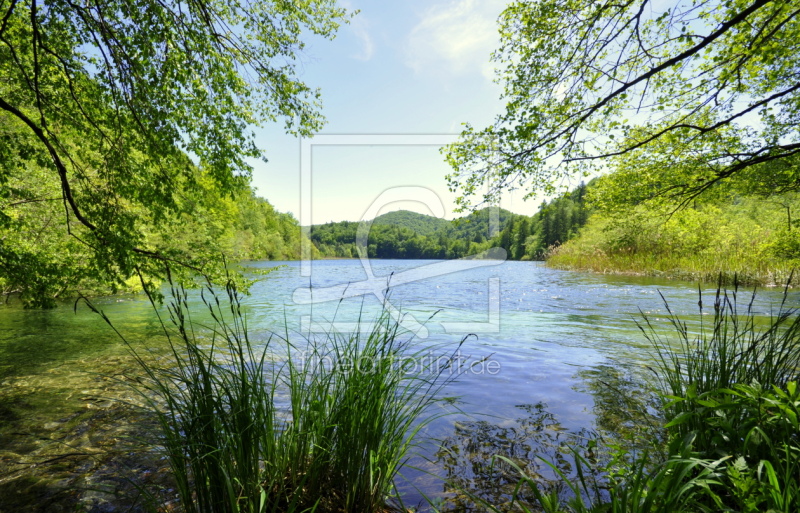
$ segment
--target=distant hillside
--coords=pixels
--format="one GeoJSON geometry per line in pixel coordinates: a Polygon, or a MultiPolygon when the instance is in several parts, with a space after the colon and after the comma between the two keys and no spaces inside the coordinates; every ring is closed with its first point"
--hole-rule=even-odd
{"type": "Polygon", "coordinates": [[[497,226],[494,227],[490,226],[493,221],[491,210],[487,208],[475,212],[450,222],[446,232],[450,237],[477,242],[483,242],[489,239],[489,235],[497,235],[498,232],[508,227],[511,221],[517,217],[523,217],[504,209],[498,209],[497,216],[497,226]],[[490,232],[492,229],[497,231],[494,233],[490,232]]]}
{"type": "Polygon", "coordinates": [[[411,229],[418,235],[429,236],[441,230],[445,230],[451,226],[451,222],[447,220],[427,215],[405,210],[400,210],[383,214],[377,217],[373,221],[373,226],[380,225],[388,225],[411,229]]]}
{"type": "MultiPolygon", "coordinates": [[[[489,209],[484,209],[461,218],[451,221],[404,210],[386,213],[376,218],[370,228],[368,243],[368,255],[373,258],[421,258],[444,259],[457,258],[478,253],[490,247],[490,225],[492,217],[489,209]]],[[[358,226],[356,222],[345,221],[311,226],[309,232],[310,239],[322,257],[336,257],[353,258],[358,256],[355,242],[358,226]]],[[[509,211],[499,209],[497,231],[502,230],[517,216],[509,211]]]]}
{"type": "MultiPolygon", "coordinates": [[[[370,258],[409,258],[452,259],[477,254],[491,248],[501,247],[507,251],[508,258],[514,260],[541,260],[556,247],[570,240],[587,221],[590,213],[585,201],[586,190],[593,184],[582,184],[548,203],[543,201],[538,212],[532,216],[519,215],[499,208],[497,227],[490,226],[493,221],[491,209],[483,209],[452,221],[443,220],[427,215],[406,211],[391,212],[377,217],[370,228],[367,251],[370,258]]],[[[359,222],[341,222],[311,226],[309,237],[322,258],[352,258],[359,257],[355,242],[359,222]]]]}

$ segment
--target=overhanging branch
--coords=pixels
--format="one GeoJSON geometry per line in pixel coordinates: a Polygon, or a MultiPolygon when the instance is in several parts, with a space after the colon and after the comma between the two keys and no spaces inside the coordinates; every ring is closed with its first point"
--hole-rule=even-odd
{"type": "MultiPolygon", "coordinates": [[[[10,113],[27,125],[45,147],[50,155],[58,173],[65,202],[69,205],[70,210],[80,223],[92,231],[101,243],[108,244],[108,239],[102,234],[101,230],[84,215],[75,200],[68,178],[68,170],[52,143],[41,128],[22,112],[4,99],[0,97],[0,108],[10,113]]],[[[135,253],[165,262],[173,262],[181,266],[202,274],[202,269],[182,261],[164,256],[159,253],[132,246],[130,250],[135,253]]]]}

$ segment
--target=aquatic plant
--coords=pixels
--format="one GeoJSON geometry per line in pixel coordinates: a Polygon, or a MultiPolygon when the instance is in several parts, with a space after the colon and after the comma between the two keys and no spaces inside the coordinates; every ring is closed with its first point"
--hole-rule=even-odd
{"type": "Polygon", "coordinates": [[[774,386],[784,389],[790,381],[797,381],[800,370],[800,317],[796,309],[787,307],[788,285],[776,312],[771,313],[766,321],[759,319],[754,308],[755,292],[751,294],[744,310],[739,305],[737,288],[729,291],[718,286],[712,305],[713,317],[708,322],[702,292],[698,291],[699,316],[696,322],[690,324],[683,320],[664,302],[675,337],[668,338],[660,334],[646,314],[642,314],[643,321],[638,325],[653,348],[656,367],[654,374],[659,389],[665,400],[664,410],[673,436],[684,437],[691,433],[695,435],[694,447],[708,456],[714,456],[717,432],[697,410],[702,406],[696,399],[707,394],[717,394],[737,385],[751,385],[768,390],[774,386]]]}
{"type": "Polygon", "coordinates": [[[497,512],[510,510],[583,513],[596,512],[756,511],[797,511],[800,506],[800,393],[797,380],[800,369],[800,315],[796,309],[786,307],[788,285],[778,311],[762,322],[755,313],[753,292],[744,313],[737,306],[737,290],[727,291],[719,287],[713,303],[714,315],[709,323],[704,316],[702,294],[699,301],[700,317],[694,324],[686,323],[667,306],[669,320],[678,341],[665,337],[644,313],[640,328],[653,347],[657,388],[661,397],[668,438],[663,458],[659,446],[630,458],[624,446],[610,447],[614,458],[602,467],[588,460],[579,446],[570,449],[576,471],[567,476],[560,465],[544,460],[571,493],[569,498],[529,476],[517,462],[500,455],[497,461],[516,470],[519,477],[510,503],[501,506],[484,501],[477,493],[471,497],[484,508],[497,512]]]}
{"type": "Polygon", "coordinates": [[[298,342],[285,333],[271,336],[265,344],[254,344],[250,339],[240,296],[231,282],[222,301],[208,285],[201,295],[213,322],[208,327],[192,322],[186,290],[172,284],[168,322],[162,322],[169,349],[167,357],[133,351],[145,375],[139,389],[147,405],[159,420],[163,451],[173,473],[182,510],[191,513],[324,511],[365,512],[385,508],[392,498],[395,477],[414,446],[419,430],[442,412],[432,409],[442,388],[458,374],[451,367],[457,360],[443,357],[435,368],[403,364],[430,354],[431,347],[415,348],[412,337],[386,311],[365,329],[349,334],[326,332],[318,339],[307,337],[298,342]]]}

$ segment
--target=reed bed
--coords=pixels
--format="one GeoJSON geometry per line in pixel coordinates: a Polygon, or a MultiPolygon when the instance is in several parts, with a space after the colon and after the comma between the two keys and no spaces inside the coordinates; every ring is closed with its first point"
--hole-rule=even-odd
{"type": "Polygon", "coordinates": [[[546,257],[547,266],[554,268],[609,274],[652,276],[693,282],[716,283],[720,281],[727,286],[738,284],[744,286],[779,286],[787,281],[799,263],[795,260],[768,258],[749,252],[726,254],[715,253],[689,254],[614,252],[607,252],[595,249],[590,252],[571,243],[553,249],[546,257]]]}

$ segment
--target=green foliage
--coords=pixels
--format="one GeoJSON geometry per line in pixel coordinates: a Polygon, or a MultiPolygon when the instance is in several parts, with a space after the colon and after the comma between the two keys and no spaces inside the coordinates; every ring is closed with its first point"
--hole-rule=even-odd
{"type": "Polygon", "coordinates": [[[313,33],[330,39],[347,15],[330,0],[314,0],[298,3],[201,0],[185,2],[121,0],[88,4],[65,1],[14,0],[0,4],[0,172],[0,255],[5,289],[28,293],[29,304],[45,305],[65,287],[80,287],[84,279],[120,288],[130,276],[165,277],[169,265],[173,273],[199,273],[221,278],[224,259],[215,246],[208,248],[188,235],[180,245],[170,245],[175,225],[198,215],[195,196],[213,188],[221,199],[247,193],[250,168],[248,159],[264,157],[249,126],[284,119],[288,132],[308,135],[321,128],[318,93],[297,78],[297,55],[303,48],[302,35],[313,33]],[[13,233],[18,229],[38,245],[30,247],[13,233]],[[68,259],[60,254],[65,244],[71,245],[68,259]],[[57,228],[75,240],[67,244],[57,228]]]}
{"type": "Polygon", "coordinates": [[[235,198],[236,216],[228,225],[232,259],[241,260],[288,260],[299,259],[301,255],[301,241],[303,237],[298,221],[289,213],[277,212],[269,202],[251,192],[235,198]]]}
{"type": "Polygon", "coordinates": [[[794,230],[780,230],[775,233],[772,238],[767,244],[767,250],[779,258],[790,259],[796,259],[800,258],[800,231],[794,230]]]}
{"type": "Polygon", "coordinates": [[[490,234],[501,230],[508,226],[511,220],[515,215],[504,209],[500,208],[496,210],[496,216],[497,226],[493,226],[495,212],[490,208],[486,208],[471,213],[463,217],[455,219],[448,230],[447,235],[452,238],[458,238],[465,241],[482,242],[482,238],[486,237],[488,238],[490,234]]]}
{"type": "MultiPolygon", "coordinates": [[[[646,203],[650,209],[672,211],[685,207],[691,207],[696,200],[691,197],[687,198],[678,193],[687,183],[705,183],[713,180],[713,173],[708,170],[701,158],[693,159],[680,155],[673,155],[673,161],[661,167],[650,167],[649,157],[641,149],[615,158],[610,166],[612,172],[598,180],[590,195],[590,202],[604,212],[620,213],[646,203]]],[[[788,157],[783,160],[777,160],[751,167],[715,184],[713,188],[705,189],[701,198],[702,202],[723,203],[737,197],[758,198],[780,204],[788,201],[796,203],[796,190],[800,181],[797,157],[788,157]]]]}
{"type": "Polygon", "coordinates": [[[800,447],[797,418],[800,413],[800,396],[795,382],[788,382],[785,388],[763,389],[759,387],[736,385],[733,390],[718,391],[727,398],[723,402],[714,401],[711,394],[696,399],[692,412],[707,422],[706,430],[720,429],[719,438],[726,437],[734,452],[720,459],[704,457],[694,449],[692,436],[684,440],[675,438],[669,446],[670,457],[650,471],[649,453],[643,453],[632,461],[620,458],[625,468],[608,474],[608,482],[599,489],[592,472],[604,472],[574,449],[572,455],[578,478],[572,479],[558,467],[546,461],[570,491],[570,499],[564,499],[554,491],[545,491],[540,480],[532,478],[515,461],[499,456],[497,462],[516,470],[521,477],[516,485],[514,499],[511,504],[503,507],[478,499],[479,504],[493,512],[516,510],[555,513],[580,513],[645,512],[649,513],[734,511],[752,513],[766,511],[795,512],[800,502],[800,447]],[[742,424],[733,425],[720,420],[729,414],[741,420],[742,424]]]}
{"type": "MultiPolygon", "coordinates": [[[[755,196],[729,196],[716,201],[697,201],[677,212],[652,205],[629,206],[615,210],[597,209],[577,237],[553,251],[548,258],[548,264],[556,267],[611,272],[655,275],[714,282],[721,275],[731,283],[735,274],[741,283],[774,285],[786,280],[796,263],[794,241],[797,235],[786,227],[799,204],[793,194],[774,196],[768,199],[755,196]]],[[[591,188],[589,194],[594,205],[605,195],[605,184],[614,174],[597,180],[597,188],[591,188]]]]}
{"type": "Polygon", "coordinates": [[[85,257],[87,250],[80,240],[65,233],[62,225],[63,207],[60,188],[41,167],[33,164],[27,167],[27,173],[7,177],[5,198],[0,194],[0,262],[0,291],[4,294],[17,293],[27,305],[38,307],[51,305],[53,299],[73,290],[91,289],[95,285],[94,278],[99,272],[94,270],[85,257]]]}
{"type": "Polygon", "coordinates": [[[683,411],[666,426],[679,437],[687,424],[698,428],[690,433],[694,437],[694,448],[705,461],[706,467],[715,471],[722,487],[711,494],[711,498],[718,507],[742,511],[788,511],[796,508],[800,499],[800,484],[796,481],[800,471],[800,446],[798,416],[800,412],[800,395],[795,381],[790,381],[784,387],[737,384],[728,389],[717,389],[700,394],[690,393],[675,400],[683,411]]]}
{"type": "Polygon", "coordinates": [[[499,18],[500,46],[492,58],[499,67],[498,79],[504,86],[505,111],[485,130],[467,125],[459,141],[445,150],[453,172],[448,178],[451,187],[461,193],[458,202],[461,207],[497,199],[503,189],[527,187],[531,196],[541,189],[552,194],[560,178],[611,169],[625,169],[626,179],[617,193],[637,200],[661,196],[684,202],[729,180],[745,188],[781,190],[797,189],[796,155],[800,152],[800,88],[796,80],[800,39],[800,13],[788,2],[725,0],[676,1],[664,3],[601,0],[547,0],[536,2],[512,1],[499,18]]]}
{"type": "MultiPolygon", "coordinates": [[[[15,294],[27,307],[52,307],[56,300],[79,294],[105,293],[135,289],[139,281],[137,274],[128,279],[115,268],[105,268],[93,258],[93,249],[82,243],[80,239],[65,232],[60,222],[64,210],[58,183],[41,168],[31,166],[27,175],[11,177],[8,183],[17,193],[0,202],[6,216],[0,227],[4,237],[0,246],[0,293],[6,295],[15,294]]],[[[289,214],[279,213],[265,200],[254,195],[248,187],[232,196],[219,191],[210,177],[194,168],[196,186],[175,196],[181,203],[179,214],[164,212],[158,221],[151,220],[143,210],[136,224],[143,242],[164,256],[178,258],[188,254],[210,274],[212,265],[222,269],[224,260],[233,261],[252,259],[294,259],[300,257],[301,231],[298,222],[289,214]]],[[[143,278],[152,280],[160,271],[156,269],[143,278]]],[[[74,235],[86,231],[76,226],[71,229],[74,235]]]]}
{"type": "Polygon", "coordinates": [[[690,440],[696,456],[715,477],[715,486],[708,488],[705,502],[716,510],[745,511],[795,511],[800,503],[800,423],[800,390],[796,387],[800,363],[800,313],[786,306],[788,285],[780,309],[765,322],[759,322],[752,309],[755,293],[750,299],[744,312],[739,311],[736,291],[729,292],[718,289],[713,305],[714,317],[708,324],[703,315],[702,296],[699,304],[701,316],[693,327],[682,321],[666,307],[678,340],[672,343],[657,333],[646,315],[643,331],[657,353],[658,373],[668,421],[666,427],[673,441],[690,440]]]}
{"type": "Polygon", "coordinates": [[[245,313],[235,286],[229,283],[225,301],[217,297],[210,286],[203,290],[203,298],[214,324],[206,327],[192,323],[185,290],[173,286],[169,308],[170,322],[163,325],[169,344],[168,355],[138,353],[130,347],[145,373],[138,391],[160,423],[163,449],[176,481],[182,510],[191,513],[324,511],[329,512],[365,512],[385,509],[394,489],[393,480],[411,450],[418,432],[437,415],[431,408],[437,403],[440,390],[450,381],[454,359],[443,356],[438,367],[408,367],[432,349],[415,347],[411,339],[385,311],[366,331],[347,335],[330,332],[318,340],[295,341],[274,334],[263,346],[250,342],[245,313]]]}

